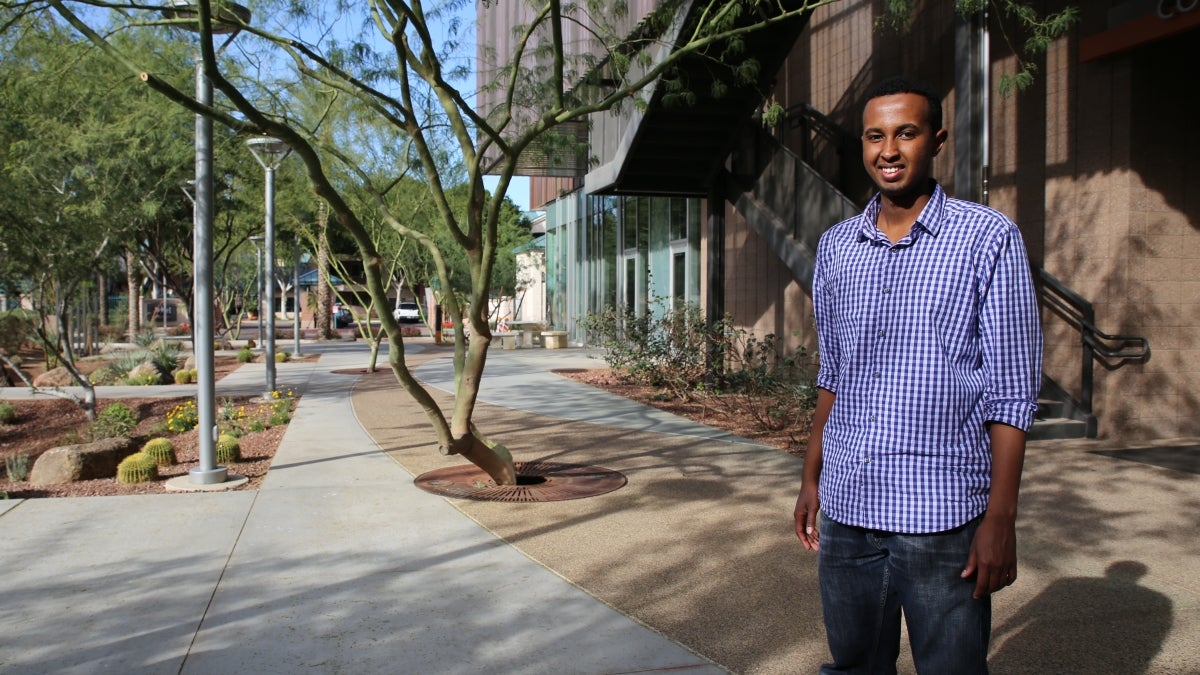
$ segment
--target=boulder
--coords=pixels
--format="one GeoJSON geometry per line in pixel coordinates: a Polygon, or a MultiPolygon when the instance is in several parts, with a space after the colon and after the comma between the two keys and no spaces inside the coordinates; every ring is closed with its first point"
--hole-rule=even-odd
{"type": "Polygon", "coordinates": [[[77,384],[76,380],[65,367],[59,366],[43,373],[35,377],[33,381],[34,386],[39,387],[54,387],[73,386],[77,384]]]}
{"type": "Polygon", "coordinates": [[[192,354],[187,357],[184,362],[183,369],[192,370],[197,368],[195,356],[196,355],[192,354]]]}
{"type": "Polygon", "coordinates": [[[117,464],[134,450],[132,441],[127,438],[119,437],[99,440],[91,443],[62,446],[50,449],[40,455],[35,462],[28,479],[32,485],[47,485],[99,478],[108,478],[116,475],[117,464]]]}

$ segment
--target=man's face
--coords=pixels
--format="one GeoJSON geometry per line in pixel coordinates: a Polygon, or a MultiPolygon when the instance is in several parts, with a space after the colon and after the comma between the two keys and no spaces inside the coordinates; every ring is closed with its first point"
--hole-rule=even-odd
{"type": "Polygon", "coordinates": [[[926,190],[932,169],[932,161],[941,149],[946,139],[946,130],[933,130],[929,118],[929,103],[922,95],[910,93],[902,93],[874,98],[867,102],[864,112],[863,154],[864,166],[875,184],[884,196],[895,202],[904,202],[921,194],[926,190]]]}

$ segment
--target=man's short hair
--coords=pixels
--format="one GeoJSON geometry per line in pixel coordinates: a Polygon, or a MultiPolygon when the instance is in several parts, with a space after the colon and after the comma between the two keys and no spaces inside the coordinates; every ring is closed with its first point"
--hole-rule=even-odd
{"type": "Polygon", "coordinates": [[[867,101],[880,97],[898,94],[915,94],[925,97],[929,105],[929,119],[934,132],[941,131],[943,121],[941,101],[928,86],[921,82],[900,76],[895,76],[882,81],[875,85],[869,92],[867,96],[867,101]]]}

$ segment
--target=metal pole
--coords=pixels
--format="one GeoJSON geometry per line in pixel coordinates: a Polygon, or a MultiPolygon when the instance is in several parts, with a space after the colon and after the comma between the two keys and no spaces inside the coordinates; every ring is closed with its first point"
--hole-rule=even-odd
{"type": "Polygon", "coordinates": [[[266,385],[264,397],[269,399],[276,388],[275,347],[275,331],[274,280],[275,260],[274,203],[274,186],[275,168],[269,164],[266,168],[265,221],[265,233],[263,276],[266,289],[266,306],[267,307],[265,345],[266,385]]]}
{"type": "MultiPolygon", "coordinates": [[[[227,481],[227,468],[216,466],[215,446],[218,430],[215,420],[215,378],[213,340],[214,331],[212,258],[213,254],[212,226],[213,214],[213,174],[212,122],[199,113],[195,117],[195,170],[196,176],[194,214],[194,255],[195,339],[194,350],[198,375],[197,407],[200,465],[188,472],[192,484],[217,484],[227,481]]],[[[212,85],[204,73],[202,59],[198,56],[196,60],[195,85],[197,102],[206,107],[212,104],[212,85]]]]}

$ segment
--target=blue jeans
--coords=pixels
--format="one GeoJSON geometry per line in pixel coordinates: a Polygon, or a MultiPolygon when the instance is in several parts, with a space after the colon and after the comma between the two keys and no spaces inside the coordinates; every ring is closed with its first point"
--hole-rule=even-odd
{"type": "Polygon", "coordinates": [[[955,530],[931,535],[909,535],[872,531],[840,524],[820,515],[819,581],[828,641],[834,662],[821,667],[821,675],[837,673],[895,673],[901,635],[901,613],[906,619],[915,667],[921,675],[962,675],[987,672],[986,659],[990,635],[991,613],[990,598],[973,599],[975,579],[965,580],[960,576],[966,562],[972,540],[982,516],[955,530]]]}

